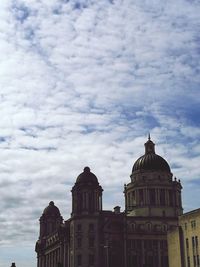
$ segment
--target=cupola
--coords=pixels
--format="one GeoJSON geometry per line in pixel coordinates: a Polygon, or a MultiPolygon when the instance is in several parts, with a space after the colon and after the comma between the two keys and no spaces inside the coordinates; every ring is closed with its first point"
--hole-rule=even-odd
{"type": "Polygon", "coordinates": [[[148,141],[144,144],[145,146],[145,154],[137,159],[133,166],[132,171],[132,173],[146,171],[163,171],[171,173],[171,171],[169,165],[165,159],[155,153],[155,145],[152,141],[149,134],[149,136],[148,141]]]}

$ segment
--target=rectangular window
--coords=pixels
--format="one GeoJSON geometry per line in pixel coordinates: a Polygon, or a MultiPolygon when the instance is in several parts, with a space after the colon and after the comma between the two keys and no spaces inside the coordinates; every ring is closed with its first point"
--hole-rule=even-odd
{"type": "Polygon", "coordinates": [[[165,205],[165,191],[166,190],[162,189],[160,191],[160,205],[165,205]]]}
{"type": "Polygon", "coordinates": [[[94,266],[94,255],[93,254],[89,254],[89,266],[94,266]]]}
{"type": "Polygon", "coordinates": [[[196,222],[197,221],[193,220],[191,222],[191,228],[194,229],[196,228],[196,222]]]}
{"type": "Polygon", "coordinates": [[[89,247],[91,247],[89,248],[94,247],[94,237],[89,237],[89,241],[88,239],[89,243],[89,247]]]}
{"type": "Polygon", "coordinates": [[[187,223],[185,223],[185,230],[187,230],[187,223]]]}
{"type": "Polygon", "coordinates": [[[137,248],[140,249],[142,248],[142,245],[141,240],[137,240],[136,243],[137,248]]]}
{"type": "Polygon", "coordinates": [[[153,240],[153,248],[157,250],[158,248],[158,241],[157,240],[153,240]]]}
{"type": "Polygon", "coordinates": [[[136,249],[136,242],[133,238],[131,241],[131,247],[132,249],[136,249]]]}
{"type": "Polygon", "coordinates": [[[132,265],[137,265],[137,256],[136,255],[132,255],[131,262],[132,260],[132,265]]]}
{"type": "Polygon", "coordinates": [[[131,202],[130,193],[126,194],[128,195],[128,207],[131,208],[131,202]]]}
{"type": "Polygon", "coordinates": [[[173,191],[171,190],[169,190],[169,205],[172,206],[173,206],[173,191]]]}
{"type": "Polygon", "coordinates": [[[82,247],[82,239],[83,238],[79,237],[77,239],[77,247],[80,248],[82,247]]]}
{"type": "Polygon", "coordinates": [[[91,223],[89,225],[89,231],[92,231],[90,232],[94,231],[94,225],[95,224],[91,223]]]}
{"type": "Polygon", "coordinates": [[[193,256],[194,266],[195,267],[196,267],[196,256],[193,256]]]}
{"type": "Polygon", "coordinates": [[[150,189],[149,192],[150,204],[154,205],[156,203],[155,190],[156,189],[150,189]]]}
{"type": "Polygon", "coordinates": [[[195,236],[195,242],[197,248],[198,246],[198,236],[195,236]]]}
{"type": "Polygon", "coordinates": [[[193,235],[192,240],[192,246],[194,249],[195,245],[195,237],[193,235]]]}
{"type": "Polygon", "coordinates": [[[187,259],[188,267],[190,267],[190,257],[188,255],[187,259]]]}
{"type": "Polygon", "coordinates": [[[81,231],[82,230],[82,226],[83,225],[79,224],[77,226],[77,231],[81,231]]]}
{"type": "Polygon", "coordinates": [[[140,205],[143,205],[144,200],[143,197],[143,189],[139,189],[139,199],[140,205]]]}
{"type": "Polygon", "coordinates": [[[82,264],[82,255],[78,254],[80,255],[77,255],[77,262],[78,266],[81,266],[82,264]]]}
{"type": "Polygon", "coordinates": [[[189,241],[187,237],[186,240],[186,248],[189,249],[189,241]]]}

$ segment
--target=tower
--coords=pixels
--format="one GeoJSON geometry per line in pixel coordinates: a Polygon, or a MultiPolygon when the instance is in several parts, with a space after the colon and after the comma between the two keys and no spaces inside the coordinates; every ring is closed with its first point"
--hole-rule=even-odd
{"type": "Polygon", "coordinates": [[[40,218],[40,238],[44,238],[44,237],[49,235],[53,232],[55,232],[59,228],[63,221],[63,219],[58,208],[55,206],[53,201],[51,201],[48,206],[44,209],[42,216],[40,218]]]}
{"type": "Polygon", "coordinates": [[[97,177],[91,172],[89,167],[85,167],[83,172],[77,177],[76,182],[73,188],[72,189],[72,217],[74,217],[82,215],[89,215],[100,213],[98,212],[102,210],[102,187],[99,185],[97,177]]]}
{"type": "Polygon", "coordinates": [[[63,219],[58,208],[55,206],[53,201],[51,201],[48,206],[44,209],[42,216],[40,218],[40,233],[38,241],[37,240],[35,249],[37,253],[37,259],[38,263],[37,264],[38,267],[47,267],[60,266],[61,262],[63,262],[63,239],[66,238],[67,234],[64,228],[63,219]]]}
{"type": "Polygon", "coordinates": [[[180,182],[175,177],[174,181],[172,178],[173,176],[167,161],[160,156],[155,153],[155,145],[149,137],[148,141],[145,144],[145,154],[136,160],[132,168],[131,181],[127,186],[125,192],[126,206],[126,210],[127,214],[134,216],[149,216],[172,217],[176,217],[182,214],[181,191],[182,187],[180,182]]]}
{"type": "Polygon", "coordinates": [[[127,242],[127,259],[129,259],[127,265],[128,267],[134,265],[135,267],[144,266],[152,267],[155,266],[168,267],[167,240],[167,231],[177,225],[178,221],[178,215],[182,215],[181,191],[182,187],[180,181],[174,179],[167,161],[155,153],[155,145],[149,137],[145,145],[145,154],[137,159],[133,166],[131,176],[131,182],[125,186],[125,210],[127,217],[127,227],[128,231],[127,242]],[[135,251],[131,250],[135,247],[135,251]]]}
{"type": "Polygon", "coordinates": [[[79,266],[84,267],[93,266],[98,267],[100,262],[99,247],[99,220],[99,216],[102,210],[102,187],[99,185],[97,177],[91,172],[89,167],[85,167],[83,172],[77,177],[75,184],[72,189],[72,212],[70,222],[70,256],[71,254],[70,263],[70,267],[75,267],[79,266]]]}

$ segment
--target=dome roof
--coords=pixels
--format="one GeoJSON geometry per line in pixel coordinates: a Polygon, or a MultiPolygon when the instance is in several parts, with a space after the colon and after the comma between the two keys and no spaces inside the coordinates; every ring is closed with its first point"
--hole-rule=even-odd
{"type": "Polygon", "coordinates": [[[133,172],[142,170],[141,171],[151,170],[154,171],[162,171],[171,172],[170,168],[166,160],[164,159],[160,156],[155,153],[155,145],[150,139],[150,135],[149,138],[147,142],[145,144],[145,154],[136,160],[136,161],[133,166],[132,171],[133,172]]]}
{"type": "Polygon", "coordinates": [[[146,154],[137,159],[133,167],[132,172],[140,170],[153,170],[158,171],[156,170],[171,172],[170,169],[169,165],[168,165],[167,161],[160,156],[156,154],[150,153],[148,154],[146,154]]]}
{"type": "Polygon", "coordinates": [[[43,214],[43,215],[50,216],[58,216],[56,217],[60,216],[60,212],[58,208],[55,206],[53,201],[51,201],[48,206],[44,209],[43,214]]]}
{"type": "Polygon", "coordinates": [[[98,180],[96,176],[91,172],[90,173],[90,169],[89,167],[85,167],[83,172],[77,177],[76,182],[76,183],[80,184],[81,183],[89,183],[98,184],[98,180]]]}

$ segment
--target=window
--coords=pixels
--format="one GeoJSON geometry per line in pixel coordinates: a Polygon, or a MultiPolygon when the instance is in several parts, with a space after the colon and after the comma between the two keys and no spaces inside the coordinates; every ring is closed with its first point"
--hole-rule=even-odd
{"type": "Polygon", "coordinates": [[[77,230],[80,231],[82,230],[82,225],[80,224],[77,225],[77,230]]]}
{"type": "Polygon", "coordinates": [[[78,266],[81,266],[82,264],[82,255],[78,254],[80,255],[77,255],[77,262],[78,266]]]}
{"type": "Polygon", "coordinates": [[[139,189],[139,199],[140,205],[143,205],[143,189],[139,189]]]}
{"type": "Polygon", "coordinates": [[[82,239],[83,238],[79,237],[77,239],[77,247],[80,248],[82,247],[82,239]]]}
{"type": "Polygon", "coordinates": [[[89,225],[89,231],[92,231],[90,232],[94,231],[94,225],[95,224],[91,223],[89,225]]]}
{"type": "Polygon", "coordinates": [[[197,248],[198,246],[198,236],[195,236],[195,242],[197,248]]]}
{"type": "Polygon", "coordinates": [[[134,231],[135,231],[136,227],[136,225],[137,224],[133,223],[131,225],[131,230],[134,231]]]}
{"type": "Polygon", "coordinates": [[[199,255],[197,255],[197,266],[199,267],[200,265],[199,255]]]}
{"type": "Polygon", "coordinates": [[[165,240],[161,240],[160,243],[160,248],[162,249],[166,249],[167,247],[167,241],[165,240]]]}
{"type": "Polygon", "coordinates": [[[89,266],[94,266],[94,255],[93,254],[89,254],[89,266]]]}
{"type": "Polygon", "coordinates": [[[189,242],[187,237],[186,240],[186,248],[189,249],[189,242]]]}
{"type": "Polygon", "coordinates": [[[173,194],[172,190],[169,190],[169,205],[172,206],[173,206],[173,194]]]}
{"type": "Polygon", "coordinates": [[[165,191],[166,190],[162,189],[160,191],[160,205],[165,205],[165,191]]]}
{"type": "Polygon", "coordinates": [[[147,249],[152,249],[153,244],[152,240],[144,240],[144,248],[147,249]]]}
{"type": "Polygon", "coordinates": [[[168,226],[165,224],[162,225],[162,229],[165,233],[168,229],[168,226]]]}
{"type": "Polygon", "coordinates": [[[190,257],[188,255],[187,259],[188,267],[190,267],[190,257]]]}
{"type": "Polygon", "coordinates": [[[158,241],[157,240],[153,240],[153,248],[157,250],[158,248],[158,241]]]}
{"type": "Polygon", "coordinates": [[[127,247],[130,248],[131,246],[131,240],[129,238],[127,241],[127,247]]]}
{"type": "Polygon", "coordinates": [[[194,229],[196,228],[196,221],[194,220],[192,221],[191,222],[191,228],[194,229]]]}
{"type": "Polygon", "coordinates": [[[162,216],[165,217],[166,215],[166,213],[163,209],[162,214],[162,216]]]}
{"type": "Polygon", "coordinates": [[[89,243],[89,247],[94,247],[94,237],[89,237],[89,241],[88,239],[89,243]]]}
{"type": "Polygon", "coordinates": [[[128,195],[128,204],[129,208],[131,205],[130,201],[131,203],[130,198],[130,193],[126,194],[128,195]]]}
{"type": "Polygon", "coordinates": [[[154,205],[156,202],[155,193],[155,189],[150,189],[149,192],[150,204],[154,205]]]}
{"type": "Polygon", "coordinates": [[[185,223],[185,230],[187,230],[187,223],[185,223]]]}
{"type": "Polygon", "coordinates": [[[195,237],[193,235],[192,240],[192,246],[194,249],[195,245],[195,237]]]}
{"type": "Polygon", "coordinates": [[[193,256],[194,267],[196,267],[196,256],[193,256]]]}
{"type": "Polygon", "coordinates": [[[137,248],[140,249],[142,248],[142,244],[141,240],[137,240],[136,243],[137,248]]]}
{"type": "Polygon", "coordinates": [[[151,223],[147,223],[147,231],[151,231],[152,227],[151,223]]]}

